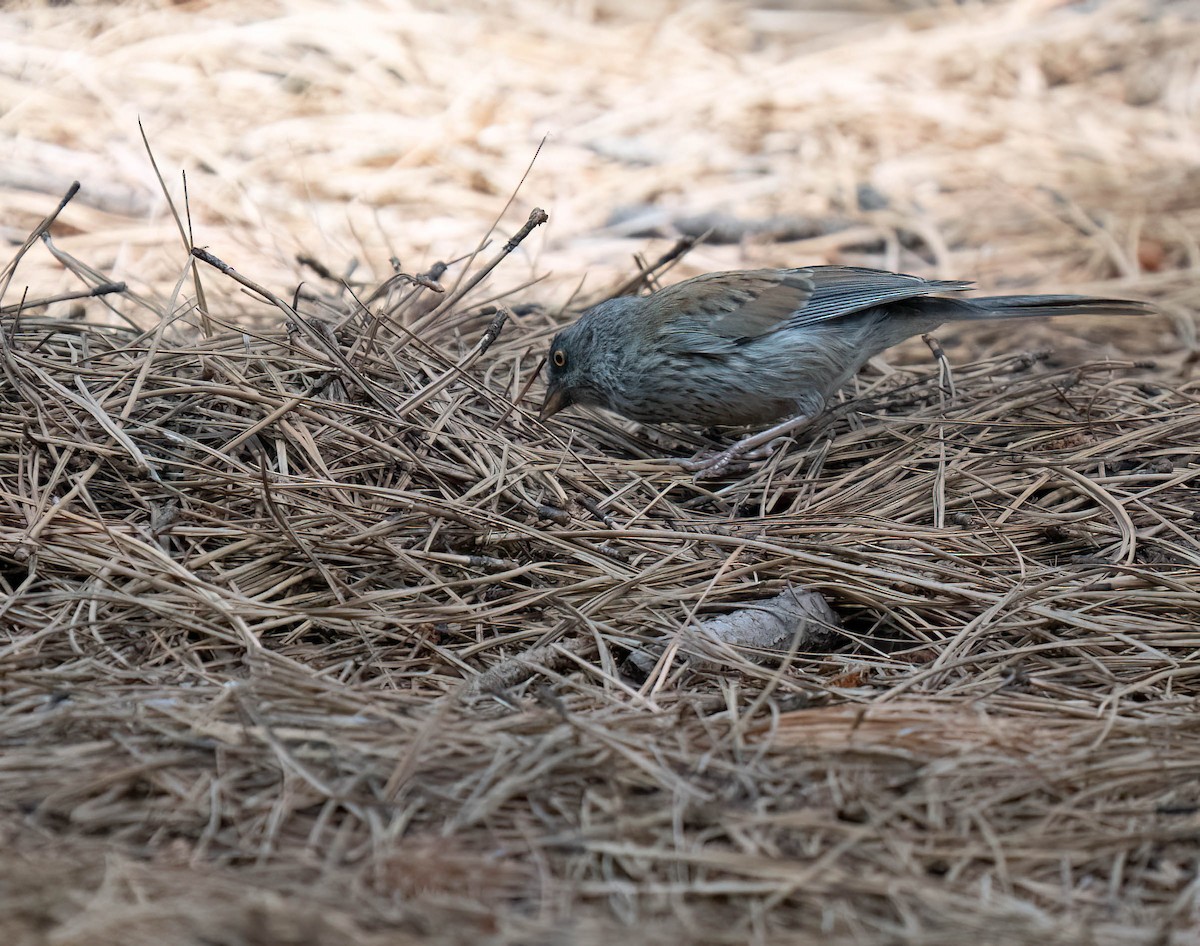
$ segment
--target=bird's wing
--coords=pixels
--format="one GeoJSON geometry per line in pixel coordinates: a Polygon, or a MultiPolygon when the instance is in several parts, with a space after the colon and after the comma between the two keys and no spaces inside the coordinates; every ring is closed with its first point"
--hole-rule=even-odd
{"type": "Polygon", "coordinates": [[[971,283],[955,281],[929,281],[919,277],[863,268],[836,266],[821,266],[795,269],[715,273],[695,278],[660,291],[652,296],[653,310],[665,335],[675,344],[698,352],[757,337],[788,327],[801,327],[836,319],[879,305],[913,297],[967,289],[971,283]]]}
{"type": "Polygon", "coordinates": [[[879,305],[916,297],[965,290],[971,287],[971,282],[951,280],[927,280],[921,277],[865,268],[837,266],[820,266],[797,271],[806,274],[813,286],[812,294],[806,305],[789,320],[789,325],[795,328],[835,319],[879,305]]]}

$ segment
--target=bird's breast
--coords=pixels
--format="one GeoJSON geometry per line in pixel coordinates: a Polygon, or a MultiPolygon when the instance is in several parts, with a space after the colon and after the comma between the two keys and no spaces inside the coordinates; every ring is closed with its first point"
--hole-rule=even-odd
{"type": "Polygon", "coordinates": [[[741,426],[767,423],[796,414],[801,408],[796,399],[780,386],[764,385],[754,378],[753,365],[738,357],[716,357],[710,354],[701,357],[674,355],[658,358],[630,373],[613,392],[611,407],[620,414],[643,423],[680,423],[701,426],[741,426]]]}

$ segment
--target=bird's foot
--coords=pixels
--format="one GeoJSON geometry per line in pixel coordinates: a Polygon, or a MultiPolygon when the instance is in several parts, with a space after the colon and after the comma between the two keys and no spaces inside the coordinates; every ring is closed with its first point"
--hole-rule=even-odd
{"type": "Polygon", "coordinates": [[[740,463],[768,458],[781,444],[791,441],[790,433],[808,424],[810,420],[809,416],[801,415],[739,441],[724,451],[708,456],[698,456],[688,460],[680,460],[679,464],[685,471],[694,473],[696,481],[718,477],[730,470],[736,460],[740,463]]]}
{"type": "Polygon", "coordinates": [[[699,454],[693,458],[676,461],[683,470],[693,473],[696,481],[715,478],[730,472],[742,472],[751,468],[753,462],[766,459],[792,439],[787,437],[780,437],[754,449],[749,449],[742,443],[736,444],[724,451],[711,454],[699,454]]]}
{"type": "Polygon", "coordinates": [[[737,458],[738,454],[731,449],[717,453],[709,454],[698,454],[694,457],[689,459],[679,459],[676,463],[686,472],[693,473],[696,480],[708,479],[717,477],[724,473],[737,458]]]}

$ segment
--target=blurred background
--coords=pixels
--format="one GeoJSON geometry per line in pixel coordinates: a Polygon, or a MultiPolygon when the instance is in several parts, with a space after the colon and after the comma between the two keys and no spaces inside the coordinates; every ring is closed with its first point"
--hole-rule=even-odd
{"type": "MultiPolygon", "coordinates": [[[[64,248],[140,291],[169,292],[187,259],[139,135],[139,118],[172,195],[182,197],[180,173],[187,172],[194,240],[277,291],[288,291],[305,272],[294,257],[308,253],[336,272],[385,277],[395,255],[410,272],[470,252],[498,218],[505,237],[538,205],[551,216],[496,277],[501,286],[542,280],[521,296],[560,306],[583,284],[583,295],[600,292],[631,271],[635,252],[653,258],[681,235],[710,234],[668,280],[720,268],[850,262],[977,280],[985,286],[1148,294],[1172,317],[1153,328],[1124,326],[1123,347],[1162,356],[1191,349],[1191,295],[1200,258],[1200,5],[1194,2],[1014,0],[1006,2],[667,2],[663,0],[406,0],[217,2],[17,3],[0,10],[0,239],[17,246],[76,178],[84,187],[55,229],[64,248]],[[544,139],[544,144],[515,200],[505,208],[544,139]]],[[[77,287],[47,254],[34,249],[15,280],[35,294],[77,287]]]]}

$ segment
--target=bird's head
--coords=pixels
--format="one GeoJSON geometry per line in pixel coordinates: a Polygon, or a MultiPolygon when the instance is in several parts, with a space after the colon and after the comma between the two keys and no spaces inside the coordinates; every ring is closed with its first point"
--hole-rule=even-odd
{"type": "Polygon", "coordinates": [[[538,417],[543,420],[571,405],[595,406],[611,408],[615,379],[613,375],[629,340],[624,330],[631,307],[637,300],[627,297],[604,301],[586,311],[578,321],[559,332],[552,341],[547,360],[547,391],[538,417]]]}

